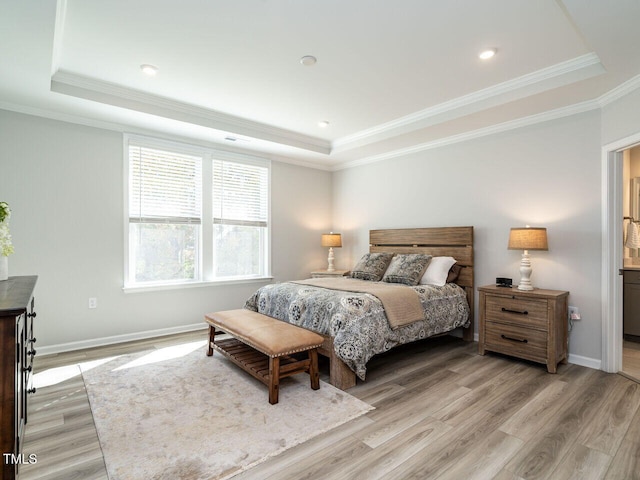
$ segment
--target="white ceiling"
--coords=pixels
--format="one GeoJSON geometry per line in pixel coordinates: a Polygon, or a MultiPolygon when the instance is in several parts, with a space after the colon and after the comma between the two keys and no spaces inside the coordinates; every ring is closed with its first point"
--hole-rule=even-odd
{"type": "Polygon", "coordinates": [[[0,7],[0,108],[130,132],[158,132],[178,138],[218,143],[229,149],[258,150],[269,156],[331,169],[387,158],[533,122],[596,108],[640,85],[640,0],[461,0],[453,1],[431,0],[171,0],[2,0],[0,7]],[[497,55],[489,61],[479,60],[478,53],[489,46],[497,49],[497,55]],[[141,74],[140,65],[147,63],[160,68],[154,78],[141,74]],[[317,64],[307,67],[298,62],[303,55],[317,56],[317,64]],[[320,119],[331,122],[327,128],[318,127],[320,119]]]}

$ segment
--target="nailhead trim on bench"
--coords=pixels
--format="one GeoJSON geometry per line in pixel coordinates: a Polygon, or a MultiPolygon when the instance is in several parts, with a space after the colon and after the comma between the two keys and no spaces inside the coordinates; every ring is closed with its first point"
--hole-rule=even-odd
{"type": "MultiPolygon", "coordinates": [[[[255,349],[273,358],[285,355],[307,351],[312,348],[318,348],[324,344],[324,340],[316,345],[301,347],[281,353],[277,355],[270,355],[261,348],[256,345],[242,334],[234,331],[218,324],[214,318],[205,317],[205,321],[209,324],[229,334],[245,343],[255,349]]],[[[273,320],[295,328],[303,328],[290,324],[275,319],[273,320]]]]}

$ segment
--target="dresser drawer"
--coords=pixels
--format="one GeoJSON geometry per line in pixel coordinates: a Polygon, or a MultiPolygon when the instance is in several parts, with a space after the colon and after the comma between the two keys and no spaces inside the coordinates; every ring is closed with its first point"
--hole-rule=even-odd
{"type": "Polygon", "coordinates": [[[517,325],[528,326],[546,330],[548,322],[547,301],[543,299],[535,299],[512,296],[486,296],[486,321],[496,321],[517,324],[517,325]]]}
{"type": "Polygon", "coordinates": [[[525,327],[492,322],[486,322],[485,339],[486,348],[493,351],[515,356],[535,361],[545,362],[547,357],[547,332],[525,327]]]}

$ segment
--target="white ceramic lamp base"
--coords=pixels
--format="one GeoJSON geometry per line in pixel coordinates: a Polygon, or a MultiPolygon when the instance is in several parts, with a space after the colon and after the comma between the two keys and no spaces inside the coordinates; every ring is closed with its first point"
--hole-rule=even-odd
{"type": "Polygon", "coordinates": [[[332,272],[335,271],[334,262],[334,256],[333,249],[331,246],[329,249],[328,262],[328,266],[327,270],[328,272],[332,272]]]}
{"type": "Polygon", "coordinates": [[[530,291],[534,289],[531,283],[530,279],[532,271],[530,258],[527,250],[525,250],[522,256],[520,267],[521,280],[518,286],[518,290],[530,291]]]}

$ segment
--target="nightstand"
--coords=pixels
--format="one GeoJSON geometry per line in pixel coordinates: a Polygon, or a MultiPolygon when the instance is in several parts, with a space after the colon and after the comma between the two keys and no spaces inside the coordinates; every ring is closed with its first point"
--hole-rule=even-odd
{"type": "Polygon", "coordinates": [[[311,274],[311,278],[318,278],[335,277],[339,277],[346,276],[351,272],[347,270],[335,270],[330,272],[326,270],[322,270],[312,271],[311,274]]]}
{"type": "Polygon", "coordinates": [[[479,287],[479,354],[484,355],[486,351],[492,351],[545,364],[549,373],[556,373],[558,362],[566,363],[568,355],[568,291],[537,289],[530,291],[521,291],[516,288],[504,288],[491,285],[479,287]]]}

